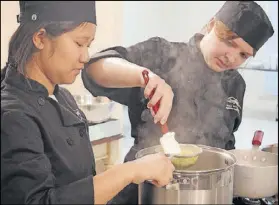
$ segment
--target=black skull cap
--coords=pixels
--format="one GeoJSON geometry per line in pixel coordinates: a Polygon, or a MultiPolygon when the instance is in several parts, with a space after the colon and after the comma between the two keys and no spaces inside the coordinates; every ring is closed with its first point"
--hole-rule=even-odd
{"type": "Polygon", "coordinates": [[[42,22],[51,21],[55,22],[60,21],[86,22],[92,23],[96,25],[96,16],[95,1],[19,1],[20,9],[20,15],[17,15],[17,23],[32,22],[42,22]]]}
{"type": "Polygon", "coordinates": [[[256,2],[252,1],[226,1],[219,11],[216,13],[215,18],[219,20],[225,24],[229,29],[235,33],[245,41],[252,47],[253,47],[256,53],[267,41],[274,34],[274,30],[272,25],[267,15],[263,9],[256,2]]]}

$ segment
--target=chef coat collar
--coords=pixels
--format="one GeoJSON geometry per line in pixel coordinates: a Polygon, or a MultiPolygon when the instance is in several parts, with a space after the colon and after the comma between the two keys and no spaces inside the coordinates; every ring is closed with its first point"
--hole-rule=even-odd
{"type": "MultiPolygon", "coordinates": [[[[195,51],[198,55],[198,57],[204,60],[204,57],[200,49],[200,42],[204,36],[203,34],[197,33],[190,39],[189,44],[192,48],[193,46],[194,53],[195,51]]],[[[204,63],[206,63],[205,60],[204,63]]]]}
{"type": "MultiPolygon", "coordinates": [[[[1,84],[1,89],[6,85],[10,85],[15,87],[28,93],[31,93],[31,95],[37,98],[37,101],[41,108],[45,103],[45,99],[49,97],[49,94],[45,86],[34,80],[25,78],[24,75],[20,74],[16,69],[16,68],[10,66],[7,70],[7,72],[3,81],[1,84]]],[[[64,100],[64,103],[55,103],[55,105],[59,110],[59,114],[61,118],[63,125],[67,127],[70,126],[80,125],[84,125],[85,122],[86,124],[86,119],[81,115],[78,109],[78,108],[73,105],[69,105],[64,99],[62,93],[59,93],[59,87],[60,86],[56,85],[54,90],[54,94],[57,98],[58,102],[62,101],[63,102],[64,100]]]]}
{"type": "MultiPolygon", "coordinates": [[[[46,87],[40,83],[34,80],[27,78],[22,74],[17,71],[15,67],[11,66],[9,66],[4,80],[3,83],[9,84],[14,86],[18,88],[27,92],[32,92],[37,94],[43,97],[48,97],[49,95],[48,91],[46,87]]],[[[57,85],[56,84],[53,95],[54,94],[55,96],[59,91],[59,86],[57,85]]]]}
{"type": "Polygon", "coordinates": [[[190,39],[189,43],[190,49],[190,50],[197,61],[199,62],[201,69],[206,70],[205,72],[207,72],[212,75],[222,75],[222,72],[217,72],[211,69],[207,64],[201,51],[200,46],[200,42],[204,36],[203,34],[197,33],[190,39]]]}

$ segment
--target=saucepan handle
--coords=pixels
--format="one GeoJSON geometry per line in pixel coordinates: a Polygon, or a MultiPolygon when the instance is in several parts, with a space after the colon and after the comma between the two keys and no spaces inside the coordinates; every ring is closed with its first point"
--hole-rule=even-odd
{"type": "Polygon", "coordinates": [[[264,133],[264,132],[260,130],[256,130],[258,131],[255,131],[254,136],[252,140],[252,145],[261,146],[264,133]]]}

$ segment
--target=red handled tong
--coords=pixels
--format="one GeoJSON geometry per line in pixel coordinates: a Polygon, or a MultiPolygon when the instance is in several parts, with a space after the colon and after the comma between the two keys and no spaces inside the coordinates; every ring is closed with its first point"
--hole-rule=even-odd
{"type": "MultiPolygon", "coordinates": [[[[149,81],[149,75],[148,77],[149,72],[146,70],[145,69],[142,73],[146,86],[147,85],[149,81]]],[[[163,134],[166,134],[168,131],[168,127],[166,122],[164,125],[160,124],[161,126],[161,130],[163,134]]],[[[152,108],[155,114],[156,114],[159,109],[160,103],[160,99],[152,108]]],[[[154,94],[155,90],[156,89],[153,89],[149,97],[150,100],[154,94]]]]}

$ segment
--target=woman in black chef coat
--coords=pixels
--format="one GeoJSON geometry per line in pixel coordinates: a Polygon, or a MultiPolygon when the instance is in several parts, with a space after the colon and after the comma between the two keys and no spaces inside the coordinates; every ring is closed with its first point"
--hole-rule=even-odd
{"type": "MultiPolygon", "coordinates": [[[[106,49],[91,58],[89,65],[81,74],[86,88],[94,95],[104,95],[115,101],[119,102],[128,106],[131,128],[131,134],[134,139],[134,145],[126,156],[125,162],[134,160],[136,152],[143,148],[159,144],[160,128],[152,123],[152,114],[147,107],[147,101],[143,96],[142,88],[118,89],[110,89],[102,82],[87,75],[98,71],[97,67],[103,67],[110,69],[132,66],[141,69],[148,68],[161,77],[172,87],[175,95],[172,109],[168,119],[169,129],[175,132],[177,141],[184,143],[202,144],[227,149],[234,149],[235,142],[234,133],[239,127],[242,116],[243,97],[245,90],[245,82],[236,69],[249,58],[256,55],[255,54],[274,33],[272,26],[263,9],[253,1],[229,1],[223,6],[205,27],[202,32],[194,35],[188,43],[171,42],[159,37],[155,37],[126,48],[120,46],[106,49]]],[[[117,195],[110,203],[127,204],[137,203],[137,185],[131,184],[117,195]]]]}
{"type": "MultiPolygon", "coordinates": [[[[88,126],[83,112],[79,109],[72,96],[67,90],[58,84],[72,84],[88,59],[88,48],[94,38],[96,26],[95,1],[59,1],[20,1],[20,13],[18,17],[19,27],[12,37],[9,46],[9,57],[7,65],[1,74],[1,203],[6,204],[104,204],[130,183],[140,183],[147,179],[154,180],[154,184],[158,186],[166,185],[172,177],[174,168],[169,159],[163,155],[157,154],[148,156],[134,162],[118,165],[96,176],[94,158],[88,132],[88,126]]],[[[106,71],[105,75],[114,77],[111,83],[107,82],[109,86],[130,87],[141,86],[143,80],[138,69],[120,68],[118,72],[119,78],[115,78],[114,74],[106,71]],[[129,76],[129,80],[122,77],[129,76]]],[[[159,120],[164,120],[167,116],[171,107],[172,97],[172,92],[168,85],[156,75],[152,75],[148,87],[159,86],[165,99],[159,120]]]]}

